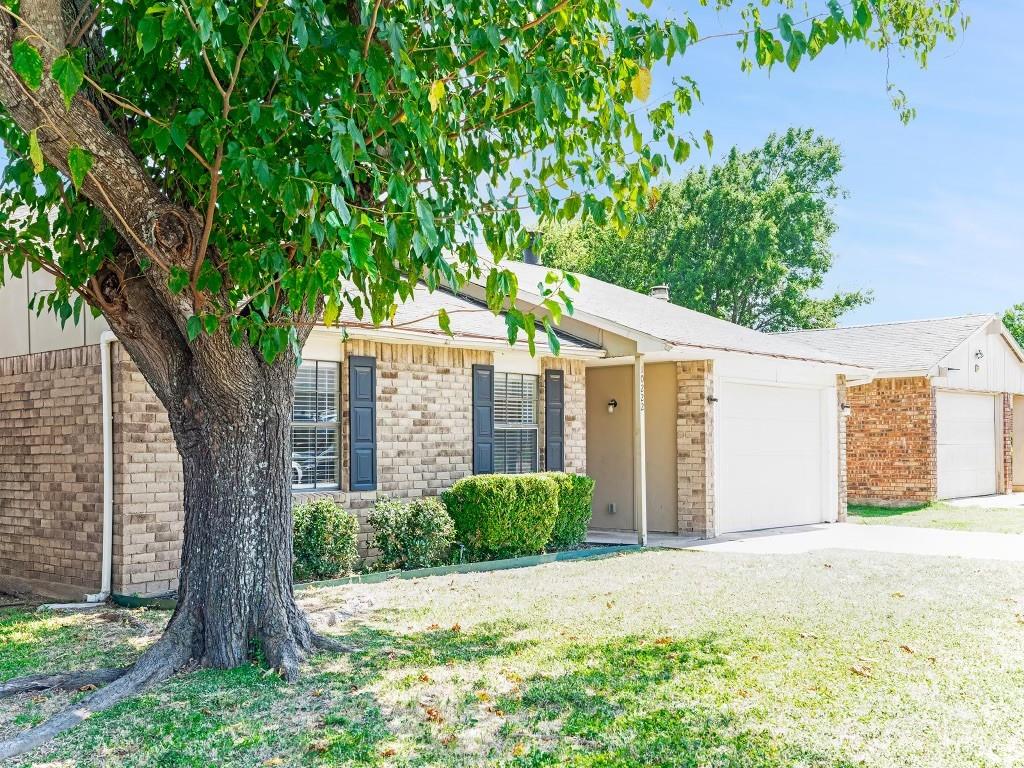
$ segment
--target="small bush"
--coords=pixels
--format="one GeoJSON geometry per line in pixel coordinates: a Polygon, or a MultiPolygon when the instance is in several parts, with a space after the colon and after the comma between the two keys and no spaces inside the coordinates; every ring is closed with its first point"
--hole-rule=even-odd
{"type": "Polygon", "coordinates": [[[558,513],[548,545],[554,548],[564,549],[574,547],[584,542],[592,514],[592,501],[595,482],[589,476],[560,472],[545,473],[558,485],[558,513]]]}
{"type": "Polygon", "coordinates": [[[374,545],[380,552],[379,566],[383,569],[409,569],[431,567],[448,563],[452,546],[455,541],[455,526],[444,506],[437,498],[424,498],[406,502],[384,498],[377,501],[369,517],[369,522],[374,532],[374,545]]]}
{"type": "Polygon", "coordinates": [[[442,495],[442,499],[454,523],[459,542],[465,547],[467,556],[474,560],[509,557],[539,553],[549,541],[558,512],[558,487],[554,480],[541,474],[511,475],[496,474],[471,476],[458,481],[442,495]]]}
{"type": "Polygon", "coordinates": [[[294,578],[298,581],[329,579],[351,572],[358,556],[357,539],[359,527],[358,520],[328,498],[318,498],[295,507],[293,511],[294,522],[293,563],[294,578]]]}

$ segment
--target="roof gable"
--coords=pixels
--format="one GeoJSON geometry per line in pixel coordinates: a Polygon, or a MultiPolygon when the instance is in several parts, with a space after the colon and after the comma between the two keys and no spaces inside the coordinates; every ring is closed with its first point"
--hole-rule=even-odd
{"type": "Polygon", "coordinates": [[[998,318],[990,313],[943,318],[791,332],[780,335],[798,340],[830,354],[841,355],[853,361],[876,369],[881,373],[927,373],[936,367],[951,353],[976,333],[998,318]]]}

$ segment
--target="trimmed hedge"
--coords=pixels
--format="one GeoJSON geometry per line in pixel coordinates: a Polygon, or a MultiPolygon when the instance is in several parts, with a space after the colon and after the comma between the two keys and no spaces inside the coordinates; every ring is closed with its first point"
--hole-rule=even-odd
{"type": "Polygon", "coordinates": [[[440,495],[455,525],[458,540],[465,548],[467,557],[476,560],[522,556],[540,553],[550,539],[558,513],[558,485],[552,478],[542,474],[504,475],[491,474],[465,477],[440,495]]]}
{"type": "Polygon", "coordinates": [[[358,520],[329,498],[319,498],[294,507],[293,575],[297,581],[320,580],[334,578],[351,572],[358,557],[357,539],[359,527],[358,520]]]}
{"type": "Polygon", "coordinates": [[[549,472],[545,475],[554,480],[558,487],[558,514],[548,543],[550,547],[562,549],[575,547],[585,540],[592,514],[592,503],[595,481],[586,475],[558,472],[549,472]]]}
{"type": "Polygon", "coordinates": [[[455,526],[444,506],[438,499],[427,497],[406,502],[385,498],[379,499],[367,519],[374,531],[373,544],[379,552],[378,567],[383,570],[425,568],[448,564],[450,560],[450,552],[455,540],[455,526]]]}

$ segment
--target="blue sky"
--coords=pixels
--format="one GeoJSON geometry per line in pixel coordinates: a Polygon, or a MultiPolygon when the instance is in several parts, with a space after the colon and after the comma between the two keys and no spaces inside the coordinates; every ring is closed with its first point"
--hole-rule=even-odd
{"type": "MultiPolygon", "coordinates": [[[[850,196],[836,205],[839,231],[833,242],[838,261],[826,284],[831,288],[873,288],[876,301],[844,318],[843,323],[866,323],[1001,310],[1024,299],[1024,51],[1019,34],[1024,25],[1024,3],[996,0],[966,1],[972,24],[958,42],[941,46],[923,72],[911,61],[893,61],[891,77],[906,92],[919,115],[905,127],[890,106],[885,89],[885,59],[860,47],[834,47],[792,73],[784,67],[748,75],[739,72],[739,57],[731,40],[709,41],[694,48],[671,69],[696,77],[704,99],[692,116],[696,134],[709,127],[715,136],[715,158],[735,144],[747,149],[761,143],[768,134],[792,126],[809,127],[838,141],[843,150],[845,167],[841,179],[850,196]]],[[[735,29],[735,17],[709,15],[700,22],[701,35],[735,29]]],[[[658,71],[652,92],[657,95],[670,88],[670,74],[658,71]]],[[[671,4],[656,0],[652,13],[671,4]]]]}
{"type": "MultiPolygon", "coordinates": [[[[715,158],[735,144],[746,149],[762,142],[768,134],[792,126],[809,127],[840,142],[846,166],[841,179],[850,196],[837,204],[839,231],[833,242],[838,261],[826,284],[830,289],[873,289],[876,301],[844,318],[843,323],[876,322],[1001,310],[1024,299],[1024,48],[1019,41],[1024,26],[1024,3],[1008,0],[964,0],[973,22],[959,41],[941,46],[923,72],[911,61],[893,60],[891,75],[918,109],[917,119],[905,127],[890,106],[885,89],[885,59],[860,47],[833,47],[794,73],[783,67],[743,74],[734,44],[728,38],[695,46],[668,71],[655,71],[654,96],[670,91],[672,74],[688,73],[697,80],[704,98],[690,119],[696,135],[709,128],[715,136],[715,158]]],[[[701,35],[736,29],[735,12],[719,17],[709,10],[699,18],[701,35]]],[[[651,14],[671,14],[673,2],[655,0],[651,14]]],[[[695,152],[691,162],[707,162],[707,156],[695,152]]]]}

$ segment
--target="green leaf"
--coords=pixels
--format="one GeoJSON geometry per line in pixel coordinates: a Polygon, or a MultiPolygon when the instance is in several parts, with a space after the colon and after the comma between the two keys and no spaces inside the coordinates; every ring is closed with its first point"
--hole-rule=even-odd
{"type": "Polygon", "coordinates": [[[30,147],[29,152],[34,171],[37,175],[42,172],[45,166],[43,155],[38,138],[38,129],[33,129],[29,135],[29,143],[30,147]]]}
{"type": "Polygon", "coordinates": [[[25,40],[16,40],[12,46],[11,52],[13,69],[31,90],[36,90],[42,85],[43,67],[43,60],[38,50],[25,40]]]}
{"type": "Polygon", "coordinates": [[[428,100],[432,112],[437,112],[438,109],[445,96],[445,83],[441,80],[436,80],[432,85],[429,91],[428,100]]]}
{"type": "Polygon", "coordinates": [[[82,148],[74,145],[69,151],[68,156],[68,163],[72,182],[76,189],[80,189],[82,184],[93,165],[94,159],[90,153],[82,148]]]}
{"type": "Polygon", "coordinates": [[[707,150],[710,157],[713,151],[714,139],[712,134],[710,130],[706,130],[704,134],[704,139],[707,150]]]}
{"type": "Polygon", "coordinates": [[[51,70],[51,75],[57,83],[64,98],[66,108],[70,108],[71,102],[84,81],[84,66],[71,52],[65,52],[54,61],[51,70]]]}
{"type": "Polygon", "coordinates": [[[193,315],[186,321],[186,328],[188,339],[191,342],[195,340],[200,334],[203,328],[203,320],[197,315],[193,315]]]}
{"type": "Polygon", "coordinates": [[[637,73],[632,79],[631,84],[632,91],[635,98],[640,101],[646,101],[650,96],[652,81],[652,75],[649,69],[641,67],[637,73]]]}
{"type": "Polygon", "coordinates": [[[335,325],[340,315],[340,308],[336,295],[330,294],[327,299],[323,316],[323,321],[326,326],[330,327],[335,325]]]}
{"type": "Polygon", "coordinates": [[[558,356],[560,352],[560,341],[554,329],[547,319],[544,323],[547,336],[548,345],[554,355],[558,356]]]}

